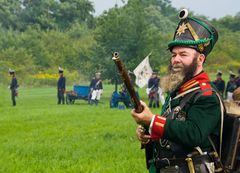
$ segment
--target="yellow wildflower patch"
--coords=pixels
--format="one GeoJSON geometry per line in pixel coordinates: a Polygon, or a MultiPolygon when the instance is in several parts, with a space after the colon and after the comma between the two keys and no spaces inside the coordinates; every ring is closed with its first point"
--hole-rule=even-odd
{"type": "Polygon", "coordinates": [[[44,73],[37,73],[39,74],[35,74],[34,77],[36,79],[57,79],[59,77],[58,74],[54,74],[44,73]]]}

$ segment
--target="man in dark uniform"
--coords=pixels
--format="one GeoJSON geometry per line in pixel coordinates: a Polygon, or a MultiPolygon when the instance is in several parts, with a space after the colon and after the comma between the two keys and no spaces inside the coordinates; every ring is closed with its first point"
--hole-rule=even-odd
{"type": "Polygon", "coordinates": [[[15,106],[16,106],[16,96],[18,96],[18,89],[17,91],[18,87],[18,84],[17,79],[15,74],[15,70],[9,69],[9,73],[12,78],[10,86],[11,93],[12,105],[15,106]]]}
{"type": "Polygon", "coordinates": [[[218,70],[217,74],[216,75],[216,79],[217,80],[213,81],[213,83],[222,96],[223,96],[225,88],[225,82],[222,78],[222,72],[218,70]]]}
{"type": "Polygon", "coordinates": [[[226,89],[225,96],[228,101],[232,101],[232,96],[234,91],[237,87],[236,80],[236,74],[231,71],[229,73],[229,80],[227,84],[226,89]]]}
{"type": "Polygon", "coordinates": [[[62,68],[60,66],[59,69],[59,77],[57,85],[58,94],[57,92],[58,100],[58,104],[65,104],[65,100],[64,95],[66,88],[66,79],[63,75],[63,71],[64,72],[62,68]]]}
{"type": "Polygon", "coordinates": [[[240,68],[238,71],[238,77],[236,78],[236,82],[237,88],[240,87],[240,68]]]}
{"type": "Polygon", "coordinates": [[[219,99],[216,94],[212,89],[211,83],[207,73],[202,69],[207,56],[210,53],[218,39],[218,32],[212,25],[207,22],[200,19],[189,17],[186,8],[180,12],[179,17],[181,20],[174,35],[174,39],[168,45],[171,55],[168,75],[160,81],[164,82],[162,86],[164,91],[169,93],[160,115],[154,115],[143,101],[142,103],[144,110],[140,113],[136,113],[133,109],[132,115],[136,122],[141,125],[136,130],[137,136],[141,143],[147,145],[152,145],[152,155],[148,162],[148,168],[151,173],[159,172],[164,173],[174,172],[175,173],[187,173],[196,171],[196,173],[208,173],[210,169],[214,169],[212,161],[208,154],[213,150],[210,140],[217,145],[220,133],[221,112],[219,99]],[[145,134],[145,127],[149,127],[149,135],[145,134]]]}
{"type": "Polygon", "coordinates": [[[148,91],[149,105],[148,105],[151,109],[152,105],[154,109],[155,107],[159,108],[159,96],[158,92],[160,79],[157,75],[157,74],[156,70],[155,72],[153,72],[151,77],[150,78],[148,82],[148,87],[147,89],[148,91]]]}
{"type": "Polygon", "coordinates": [[[100,73],[98,72],[99,73],[95,73],[95,78],[92,79],[90,85],[90,89],[91,97],[90,104],[92,105],[94,102],[97,106],[100,99],[103,89],[102,80],[100,78],[100,73]]]}

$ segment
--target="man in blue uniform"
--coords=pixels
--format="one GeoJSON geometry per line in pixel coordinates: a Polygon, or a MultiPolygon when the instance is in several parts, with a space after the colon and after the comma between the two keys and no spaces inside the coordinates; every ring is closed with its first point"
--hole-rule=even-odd
{"type": "Polygon", "coordinates": [[[159,108],[159,96],[158,92],[160,79],[157,75],[157,72],[153,72],[151,77],[150,78],[148,82],[148,89],[147,89],[148,91],[149,105],[148,105],[151,109],[152,105],[154,109],[155,107],[159,108]]]}
{"type": "Polygon", "coordinates": [[[99,101],[100,100],[103,89],[102,79],[101,81],[100,77],[100,73],[99,72],[95,74],[95,78],[93,78],[90,84],[90,89],[91,97],[90,104],[92,105],[94,102],[97,106],[99,101]]]}
{"type": "Polygon", "coordinates": [[[235,89],[237,88],[236,80],[235,76],[236,78],[236,74],[231,71],[229,73],[229,80],[227,84],[226,89],[225,95],[227,100],[230,101],[232,101],[232,96],[235,89]]]}
{"type": "Polygon", "coordinates": [[[59,69],[59,77],[57,85],[57,90],[58,104],[65,104],[65,100],[64,95],[66,88],[66,79],[63,75],[63,71],[64,72],[62,68],[60,66],[59,69]]]}
{"type": "Polygon", "coordinates": [[[237,88],[240,87],[240,68],[238,71],[238,77],[236,78],[236,82],[237,88]]]}
{"type": "Polygon", "coordinates": [[[216,79],[217,80],[213,81],[213,83],[221,95],[223,96],[225,88],[225,82],[222,78],[222,72],[218,70],[217,74],[216,75],[216,79]]]}
{"type": "Polygon", "coordinates": [[[18,82],[15,74],[15,70],[9,69],[9,73],[12,79],[10,85],[11,94],[12,104],[14,106],[16,106],[16,97],[18,94],[18,89],[17,91],[18,87],[18,82]]]}
{"type": "Polygon", "coordinates": [[[219,144],[221,113],[220,102],[216,92],[214,92],[208,75],[203,69],[203,65],[218,39],[218,32],[211,24],[201,19],[193,18],[188,16],[188,12],[185,8],[179,15],[180,20],[173,39],[168,45],[171,55],[169,70],[167,76],[161,80],[161,85],[164,91],[169,93],[160,115],[154,115],[143,101],[142,104],[144,109],[140,114],[133,110],[132,115],[135,121],[140,125],[136,131],[137,136],[141,143],[148,146],[150,145],[152,149],[148,158],[147,165],[151,173],[195,173],[209,173],[214,167],[213,161],[209,154],[214,150],[213,144],[219,144]],[[148,127],[149,135],[146,134],[144,127],[148,127]]]}

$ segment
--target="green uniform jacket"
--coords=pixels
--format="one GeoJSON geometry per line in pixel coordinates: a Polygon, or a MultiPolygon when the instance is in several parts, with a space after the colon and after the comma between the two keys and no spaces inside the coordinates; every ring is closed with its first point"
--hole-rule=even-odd
{"type": "Polygon", "coordinates": [[[193,97],[190,99],[182,110],[186,115],[185,121],[183,121],[176,119],[169,119],[167,118],[164,126],[162,139],[166,139],[179,145],[187,152],[193,151],[193,148],[199,146],[203,151],[210,149],[211,145],[208,138],[209,136],[214,137],[218,140],[220,129],[221,113],[220,104],[215,92],[208,90],[212,88],[207,73],[202,72],[186,83],[180,87],[174,92],[170,94],[168,100],[165,104],[163,108],[163,112],[170,108],[172,109],[180,104],[182,97],[175,99],[174,98],[179,95],[187,92],[192,89],[199,86],[203,93],[196,101],[193,97]]]}

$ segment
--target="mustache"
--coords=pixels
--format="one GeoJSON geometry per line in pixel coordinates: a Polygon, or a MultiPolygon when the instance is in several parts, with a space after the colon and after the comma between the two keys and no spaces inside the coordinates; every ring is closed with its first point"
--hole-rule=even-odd
{"type": "Polygon", "coordinates": [[[178,63],[171,65],[172,70],[174,68],[185,68],[187,66],[185,66],[181,63],[178,63]]]}
{"type": "Polygon", "coordinates": [[[169,70],[171,70],[173,68],[184,68],[185,66],[181,63],[177,63],[173,64],[169,64],[169,70]]]}
{"type": "Polygon", "coordinates": [[[169,69],[169,73],[171,74],[180,73],[178,72],[183,73],[184,73],[184,72],[186,68],[182,63],[178,63],[170,65],[169,69]]]}
{"type": "Polygon", "coordinates": [[[180,63],[175,63],[177,64],[173,64],[172,67],[184,67],[184,65],[180,63]]]}

